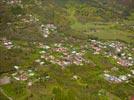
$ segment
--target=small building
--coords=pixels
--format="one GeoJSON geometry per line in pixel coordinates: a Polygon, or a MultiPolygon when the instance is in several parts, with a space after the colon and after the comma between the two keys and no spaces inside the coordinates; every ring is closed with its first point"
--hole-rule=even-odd
{"type": "Polygon", "coordinates": [[[5,77],[0,78],[0,85],[10,84],[9,83],[11,82],[10,77],[7,76],[3,76],[5,77]]]}

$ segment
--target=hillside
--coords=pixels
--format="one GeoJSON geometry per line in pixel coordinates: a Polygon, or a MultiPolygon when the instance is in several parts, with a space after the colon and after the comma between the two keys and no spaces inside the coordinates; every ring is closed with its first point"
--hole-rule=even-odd
{"type": "Polygon", "coordinates": [[[39,30],[40,25],[46,23],[51,23],[55,24],[59,27],[59,31],[67,33],[66,30],[68,30],[72,31],[71,26],[80,25],[80,23],[85,24],[85,25],[89,23],[94,23],[98,22],[103,24],[103,23],[107,22],[111,24],[111,21],[113,25],[110,25],[116,28],[120,27],[121,28],[125,28],[121,26],[122,22],[122,20],[127,19],[131,14],[132,10],[128,9],[128,7],[123,5],[123,3],[118,2],[115,0],[112,1],[108,0],[101,0],[103,1],[97,0],[73,0],[75,1],[70,0],[66,1],[56,0],[45,1],[37,0],[31,1],[23,0],[21,4],[11,4],[7,4],[8,0],[5,2],[1,2],[1,7],[0,11],[2,16],[1,17],[1,36],[3,32],[5,36],[6,34],[11,38],[16,38],[28,40],[37,40],[33,37],[35,37],[39,40],[41,40],[41,36],[39,30]],[[24,19],[33,21],[28,23],[27,23],[21,20],[26,20],[24,19]],[[115,25],[116,23],[120,23],[119,25],[115,25]],[[36,21],[37,18],[40,21],[36,21]],[[31,16],[32,14],[31,19],[30,18],[30,14],[31,16]],[[6,26],[7,27],[9,28],[7,30],[6,26]]]}
{"type": "Polygon", "coordinates": [[[134,90],[134,0],[1,0],[0,3],[0,100],[133,100],[134,96],[133,90],[134,90]]]}

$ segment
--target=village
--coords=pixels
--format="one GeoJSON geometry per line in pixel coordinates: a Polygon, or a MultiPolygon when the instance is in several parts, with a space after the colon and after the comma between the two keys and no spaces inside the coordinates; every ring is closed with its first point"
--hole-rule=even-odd
{"type": "Polygon", "coordinates": [[[134,10],[133,8],[134,4],[133,0],[1,0],[0,3],[0,100],[134,100],[134,26],[134,10]]]}
{"type": "MultiPolygon", "coordinates": [[[[95,40],[91,40],[90,38],[90,42],[86,45],[89,45],[85,47],[89,49],[85,50],[77,47],[76,49],[73,45],[66,45],[62,43],[57,43],[49,45],[48,45],[41,43],[33,43],[38,46],[37,47],[39,50],[38,55],[39,53],[40,58],[34,60],[36,61],[33,61],[37,64],[40,64],[37,66],[45,66],[47,62],[49,62],[53,64],[55,64],[61,67],[61,69],[65,69],[66,67],[71,65],[82,66],[90,64],[90,60],[84,57],[87,51],[93,53],[91,54],[97,55],[101,55],[105,57],[110,57],[116,61],[116,65],[117,64],[125,68],[130,68],[132,69],[129,71],[129,73],[118,75],[117,74],[116,76],[109,73],[113,71],[116,73],[119,69],[118,67],[114,67],[109,71],[107,70],[102,73],[102,78],[103,76],[105,80],[111,83],[120,83],[124,82],[128,83],[130,79],[132,79],[134,76],[134,68],[133,70],[131,67],[134,65],[134,63],[133,52],[129,51],[131,47],[123,43],[116,41],[111,41],[103,42],[95,40]]],[[[21,69],[21,67],[15,65],[14,68],[15,70],[16,68],[16,72],[10,75],[7,75],[10,77],[4,76],[1,80],[0,78],[0,83],[2,84],[6,84],[11,82],[9,80],[13,78],[14,79],[18,81],[25,81],[29,80],[27,84],[30,86],[35,82],[39,81],[41,78],[42,77],[34,78],[38,72],[31,70],[30,69],[26,70],[21,69]],[[5,82],[4,80],[5,78],[5,82]]],[[[11,49],[18,47],[13,45],[12,41],[8,40],[5,38],[4,37],[1,41],[2,44],[5,48],[10,49],[11,49]]],[[[46,29],[48,30],[48,28],[52,28],[52,31],[56,29],[57,28],[50,24],[48,24],[46,29]]],[[[73,78],[77,80],[78,75],[74,75],[73,78]]],[[[50,76],[46,76],[46,78],[50,78],[50,76]]]]}
{"type": "Polygon", "coordinates": [[[133,51],[131,47],[126,45],[127,44],[122,43],[118,41],[113,41],[103,42],[94,40],[90,40],[91,46],[89,43],[89,47],[93,49],[92,53],[93,52],[95,54],[99,54],[103,55],[107,57],[111,57],[116,60],[117,64],[118,64],[125,67],[129,67],[134,65],[134,60],[133,55],[134,55],[133,51]]]}
{"type": "Polygon", "coordinates": [[[45,63],[46,62],[41,62],[41,59],[45,59],[43,60],[48,61],[54,64],[56,64],[62,67],[63,68],[64,68],[69,65],[74,64],[79,65],[83,65],[87,63],[88,65],[89,61],[87,59],[83,58],[84,54],[84,51],[80,52],[78,52],[75,50],[70,50],[66,47],[62,46],[64,44],[55,44],[51,46],[45,45],[41,45],[40,48],[45,49],[39,52],[41,55],[40,54],[40,59],[35,60],[35,62],[41,63],[39,64],[41,65],[45,63]]]}

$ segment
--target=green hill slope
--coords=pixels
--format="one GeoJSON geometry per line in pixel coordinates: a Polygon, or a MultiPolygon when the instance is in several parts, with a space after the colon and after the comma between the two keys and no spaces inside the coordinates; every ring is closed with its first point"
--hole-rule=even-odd
{"type": "Polygon", "coordinates": [[[134,60],[133,62],[134,54],[134,0],[0,0],[0,89],[0,99],[4,100],[7,96],[14,100],[129,100],[133,96],[134,84],[134,65],[134,60]],[[1,85],[3,82],[7,85],[1,85]]]}

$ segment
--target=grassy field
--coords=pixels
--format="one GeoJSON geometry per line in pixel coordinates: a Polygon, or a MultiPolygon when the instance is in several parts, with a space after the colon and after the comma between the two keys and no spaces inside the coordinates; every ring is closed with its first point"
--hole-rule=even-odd
{"type": "Polygon", "coordinates": [[[79,32],[81,32],[81,34],[84,34],[94,36],[100,39],[109,40],[121,40],[129,43],[133,43],[134,41],[133,37],[134,33],[133,31],[130,31],[118,29],[118,27],[119,25],[115,23],[110,22],[112,23],[110,23],[94,22],[83,24],[77,22],[75,23],[71,26],[72,28],[73,29],[79,32]]]}

